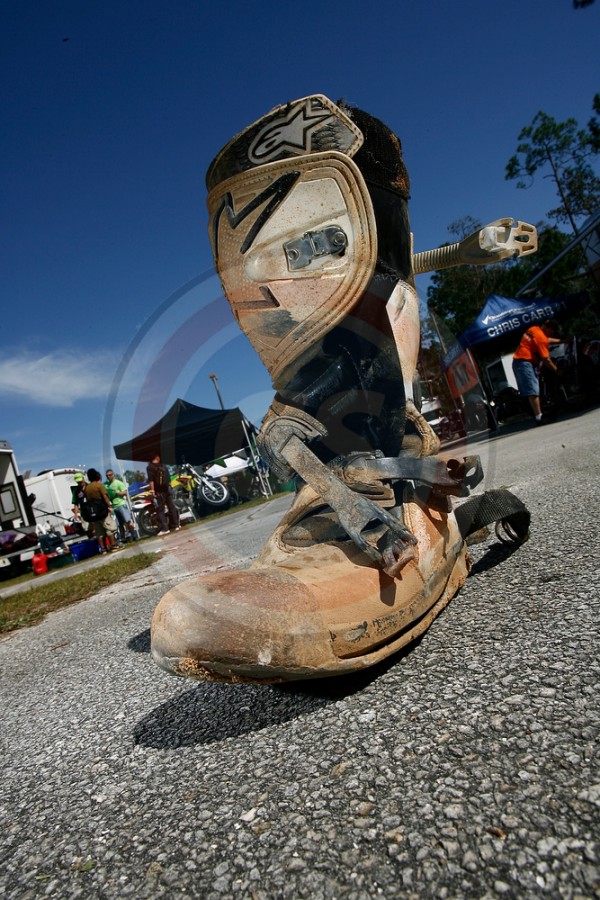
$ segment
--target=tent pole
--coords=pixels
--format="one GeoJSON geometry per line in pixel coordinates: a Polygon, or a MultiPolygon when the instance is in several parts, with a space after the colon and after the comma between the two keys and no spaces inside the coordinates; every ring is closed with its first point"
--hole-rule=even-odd
{"type": "Polygon", "coordinates": [[[242,417],[242,425],[255,469],[266,497],[272,497],[272,492],[271,487],[267,479],[262,472],[259,463],[259,459],[250,438],[246,425],[246,421],[244,417],[242,417]]]}

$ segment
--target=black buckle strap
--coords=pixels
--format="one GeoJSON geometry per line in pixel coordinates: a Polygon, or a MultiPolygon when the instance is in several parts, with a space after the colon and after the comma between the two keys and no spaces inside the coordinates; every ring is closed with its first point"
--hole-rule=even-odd
{"type": "Polygon", "coordinates": [[[462,461],[452,460],[445,462],[436,458],[386,457],[380,454],[353,454],[336,465],[327,466],[307,447],[307,442],[324,435],[323,426],[307,414],[282,405],[272,419],[264,423],[260,438],[261,453],[279,472],[297,472],[335,513],[347,534],[360,549],[393,577],[415,554],[416,538],[398,517],[359,492],[361,486],[399,480],[412,481],[428,485],[435,491],[444,495],[467,496],[470,488],[481,481],[482,471],[478,456],[468,457],[462,461]]]}
{"type": "Polygon", "coordinates": [[[381,565],[387,574],[394,576],[405,563],[414,556],[413,548],[418,541],[398,518],[377,504],[354,491],[340,480],[336,474],[319,460],[297,435],[289,435],[281,451],[284,458],[335,512],[343,528],[358,547],[374,561],[381,565]],[[386,531],[382,539],[380,532],[371,541],[363,533],[368,526],[376,523],[384,524],[386,531]]]}
{"type": "Polygon", "coordinates": [[[489,490],[466,501],[455,509],[455,516],[463,538],[467,537],[489,524],[496,523],[496,532],[499,538],[505,542],[520,544],[528,540],[531,515],[526,506],[513,494],[506,487],[493,490],[489,490]],[[499,532],[499,524],[503,527],[508,539],[502,537],[499,532]]]}

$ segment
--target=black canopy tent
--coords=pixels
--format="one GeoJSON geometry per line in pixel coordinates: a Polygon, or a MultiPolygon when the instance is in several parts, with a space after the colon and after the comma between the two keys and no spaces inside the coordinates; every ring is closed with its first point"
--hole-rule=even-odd
{"type": "Polygon", "coordinates": [[[165,465],[178,465],[184,462],[199,465],[221,457],[248,446],[250,436],[256,431],[238,408],[217,410],[200,407],[178,398],[162,418],[145,431],[129,440],[113,447],[117,459],[141,462],[148,462],[158,453],[165,465]]]}

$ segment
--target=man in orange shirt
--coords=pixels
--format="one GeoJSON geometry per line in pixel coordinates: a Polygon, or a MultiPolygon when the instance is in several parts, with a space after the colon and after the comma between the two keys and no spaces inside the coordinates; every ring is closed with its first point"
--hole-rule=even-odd
{"type": "Polygon", "coordinates": [[[525,332],[513,357],[513,369],[521,397],[527,397],[532,408],[537,424],[542,424],[542,416],[539,392],[539,381],[537,372],[540,362],[547,367],[557,373],[557,368],[549,355],[549,345],[561,342],[555,336],[558,331],[558,325],[555,320],[548,320],[540,326],[532,326],[525,332]]]}

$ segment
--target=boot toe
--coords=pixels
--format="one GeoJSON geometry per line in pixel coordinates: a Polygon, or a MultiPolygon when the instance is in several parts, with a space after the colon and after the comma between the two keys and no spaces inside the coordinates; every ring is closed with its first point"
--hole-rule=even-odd
{"type": "Polygon", "coordinates": [[[160,667],[171,673],[205,680],[274,682],[300,677],[319,677],[319,670],[333,658],[328,629],[312,593],[308,587],[286,573],[245,570],[192,579],[177,586],[164,596],[155,611],[152,622],[152,655],[160,667]]]}

